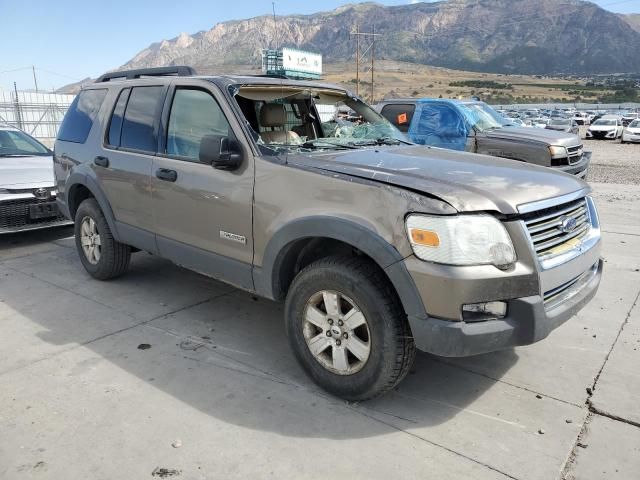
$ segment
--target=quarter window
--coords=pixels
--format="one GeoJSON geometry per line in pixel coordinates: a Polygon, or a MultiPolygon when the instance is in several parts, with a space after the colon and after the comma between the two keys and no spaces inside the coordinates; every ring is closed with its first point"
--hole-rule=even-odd
{"type": "Polygon", "coordinates": [[[82,90],[74,100],[65,116],[60,128],[58,135],[58,140],[79,143],[84,143],[88,137],[94,121],[107,93],[107,89],[94,89],[90,90],[82,90]]]}
{"type": "Polygon", "coordinates": [[[120,147],[125,148],[132,149],[146,152],[155,153],[157,149],[157,138],[154,127],[154,123],[159,114],[160,110],[161,102],[163,98],[164,87],[160,86],[151,86],[149,87],[135,87],[131,91],[122,123],[122,129],[120,137],[120,147]]]}
{"type": "Polygon", "coordinates": [[[411,104],[390,104],[382,107],[381,115],[387,119],[402,132],[407,133],[413,117],[415,106],[411,104]]]}
{"type": "Polygon", "coordinates": [[[110,122],[108,137],[107,141],[108,145],[117,147],[120,145],[120,141],[124,112],[131,89],[128,88],[121,91],[115,106],[110,122]]]}
{"type": "Polygon", "coordinates": [[[166,154],[197,161],[199,157],[200,142],[205,135],[211,135],[230,136],[230,126],[217,101],[208,93],[202,90],[188,89],[177,89],[174,96],[168,125],[166,154]]]}

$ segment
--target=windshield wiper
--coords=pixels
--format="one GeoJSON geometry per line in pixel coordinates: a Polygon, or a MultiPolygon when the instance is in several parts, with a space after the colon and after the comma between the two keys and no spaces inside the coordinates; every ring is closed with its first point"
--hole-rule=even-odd
{"type": "Polygon", "coordinates": [[[389,145],[398,145],[402,143],[404,144],[411,145],[411,142],[406,141],[389,137],[381,137],[379,138],[355,142],[352,142],[349,144],[358,146],[389,145]]]}
{"type": "Polygon", "coordinates": [[[358,146],[350,143],[348,144],[335,143],[320,139],[314,140],[309,140],[298,146],[305,148],[315,149],[322,148],[339,148],[352,150],[353,149],[358,149],[358,146]]]}
{"type": "Polygon", "coordinates": [[[0,153],[0,157],[28,157],[33,155],[23,154],[18,154],[4,153],[0,153]]]}

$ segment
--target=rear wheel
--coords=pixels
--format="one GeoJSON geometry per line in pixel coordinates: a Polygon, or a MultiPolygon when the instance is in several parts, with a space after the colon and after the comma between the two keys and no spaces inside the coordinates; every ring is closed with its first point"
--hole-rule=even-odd
{"type": "Polygon", "coordinates": [[[75,242],[80,259],[86,271],[94,278],[104,280],[114,278],[123,274],[128,268],[130,260],[131,250],[129,246],[118,242],[114,239],[104,215],[95,199],[90,198],[83,201],[78,208],[75,218],[75,242]]]}
{"type": "Polygon", "coordinates": [[[406,318],[395,292],[384,275],[375,264],[363,258],[351,257],[329,257],[313,263],[300,272],[289,289],[285,309],[286,330],[295,355],[312,379],[327,391],[349,400],[363,400],[372,398],[389,390],[399,383],[407,373],[415,356],[415,348],[406,318]]]}

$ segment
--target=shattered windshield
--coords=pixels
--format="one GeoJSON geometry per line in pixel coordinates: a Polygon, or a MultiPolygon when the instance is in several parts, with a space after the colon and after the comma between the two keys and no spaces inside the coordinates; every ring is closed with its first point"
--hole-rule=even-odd
{"type": "Polygon", "coordinates": [[[499,114],[488,105],[482,102],[477,103],[462,103],[459,106],[469,124],[477,131],[482,132],[490,130],[497,129],[502,127],[510,122],[499,114]]]}
{"type": "Polygon", "coordinates": [[[249,125],[256,141],[264,153],[275,153],[284,150],[349,149],[372,145],[410,143],[404,135],[391,123],[359,99],[339,90],[290,86],[252,85],[240,87],[237,91],[235,98],[249,125]]]}

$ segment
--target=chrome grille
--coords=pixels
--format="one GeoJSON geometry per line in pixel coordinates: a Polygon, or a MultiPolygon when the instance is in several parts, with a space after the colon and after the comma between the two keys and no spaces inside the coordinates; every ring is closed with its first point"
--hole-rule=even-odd
{"type": "Polygon", "coordinates": [[[572,247],[589,232],[591,225],[586,199],[582,198],[577,200],[554,207],[528,214],[523,219],[531,238],[535,251],[539,258],[555,255],[572,247]]]}
{"type": "Polygon", "coordinates": [[[567,148],[568,154],[568,161],[569,165],[572,165],[577,163],[582,159],[583,151],[583,145],[578,145],[576,146],[567,148]]]}

